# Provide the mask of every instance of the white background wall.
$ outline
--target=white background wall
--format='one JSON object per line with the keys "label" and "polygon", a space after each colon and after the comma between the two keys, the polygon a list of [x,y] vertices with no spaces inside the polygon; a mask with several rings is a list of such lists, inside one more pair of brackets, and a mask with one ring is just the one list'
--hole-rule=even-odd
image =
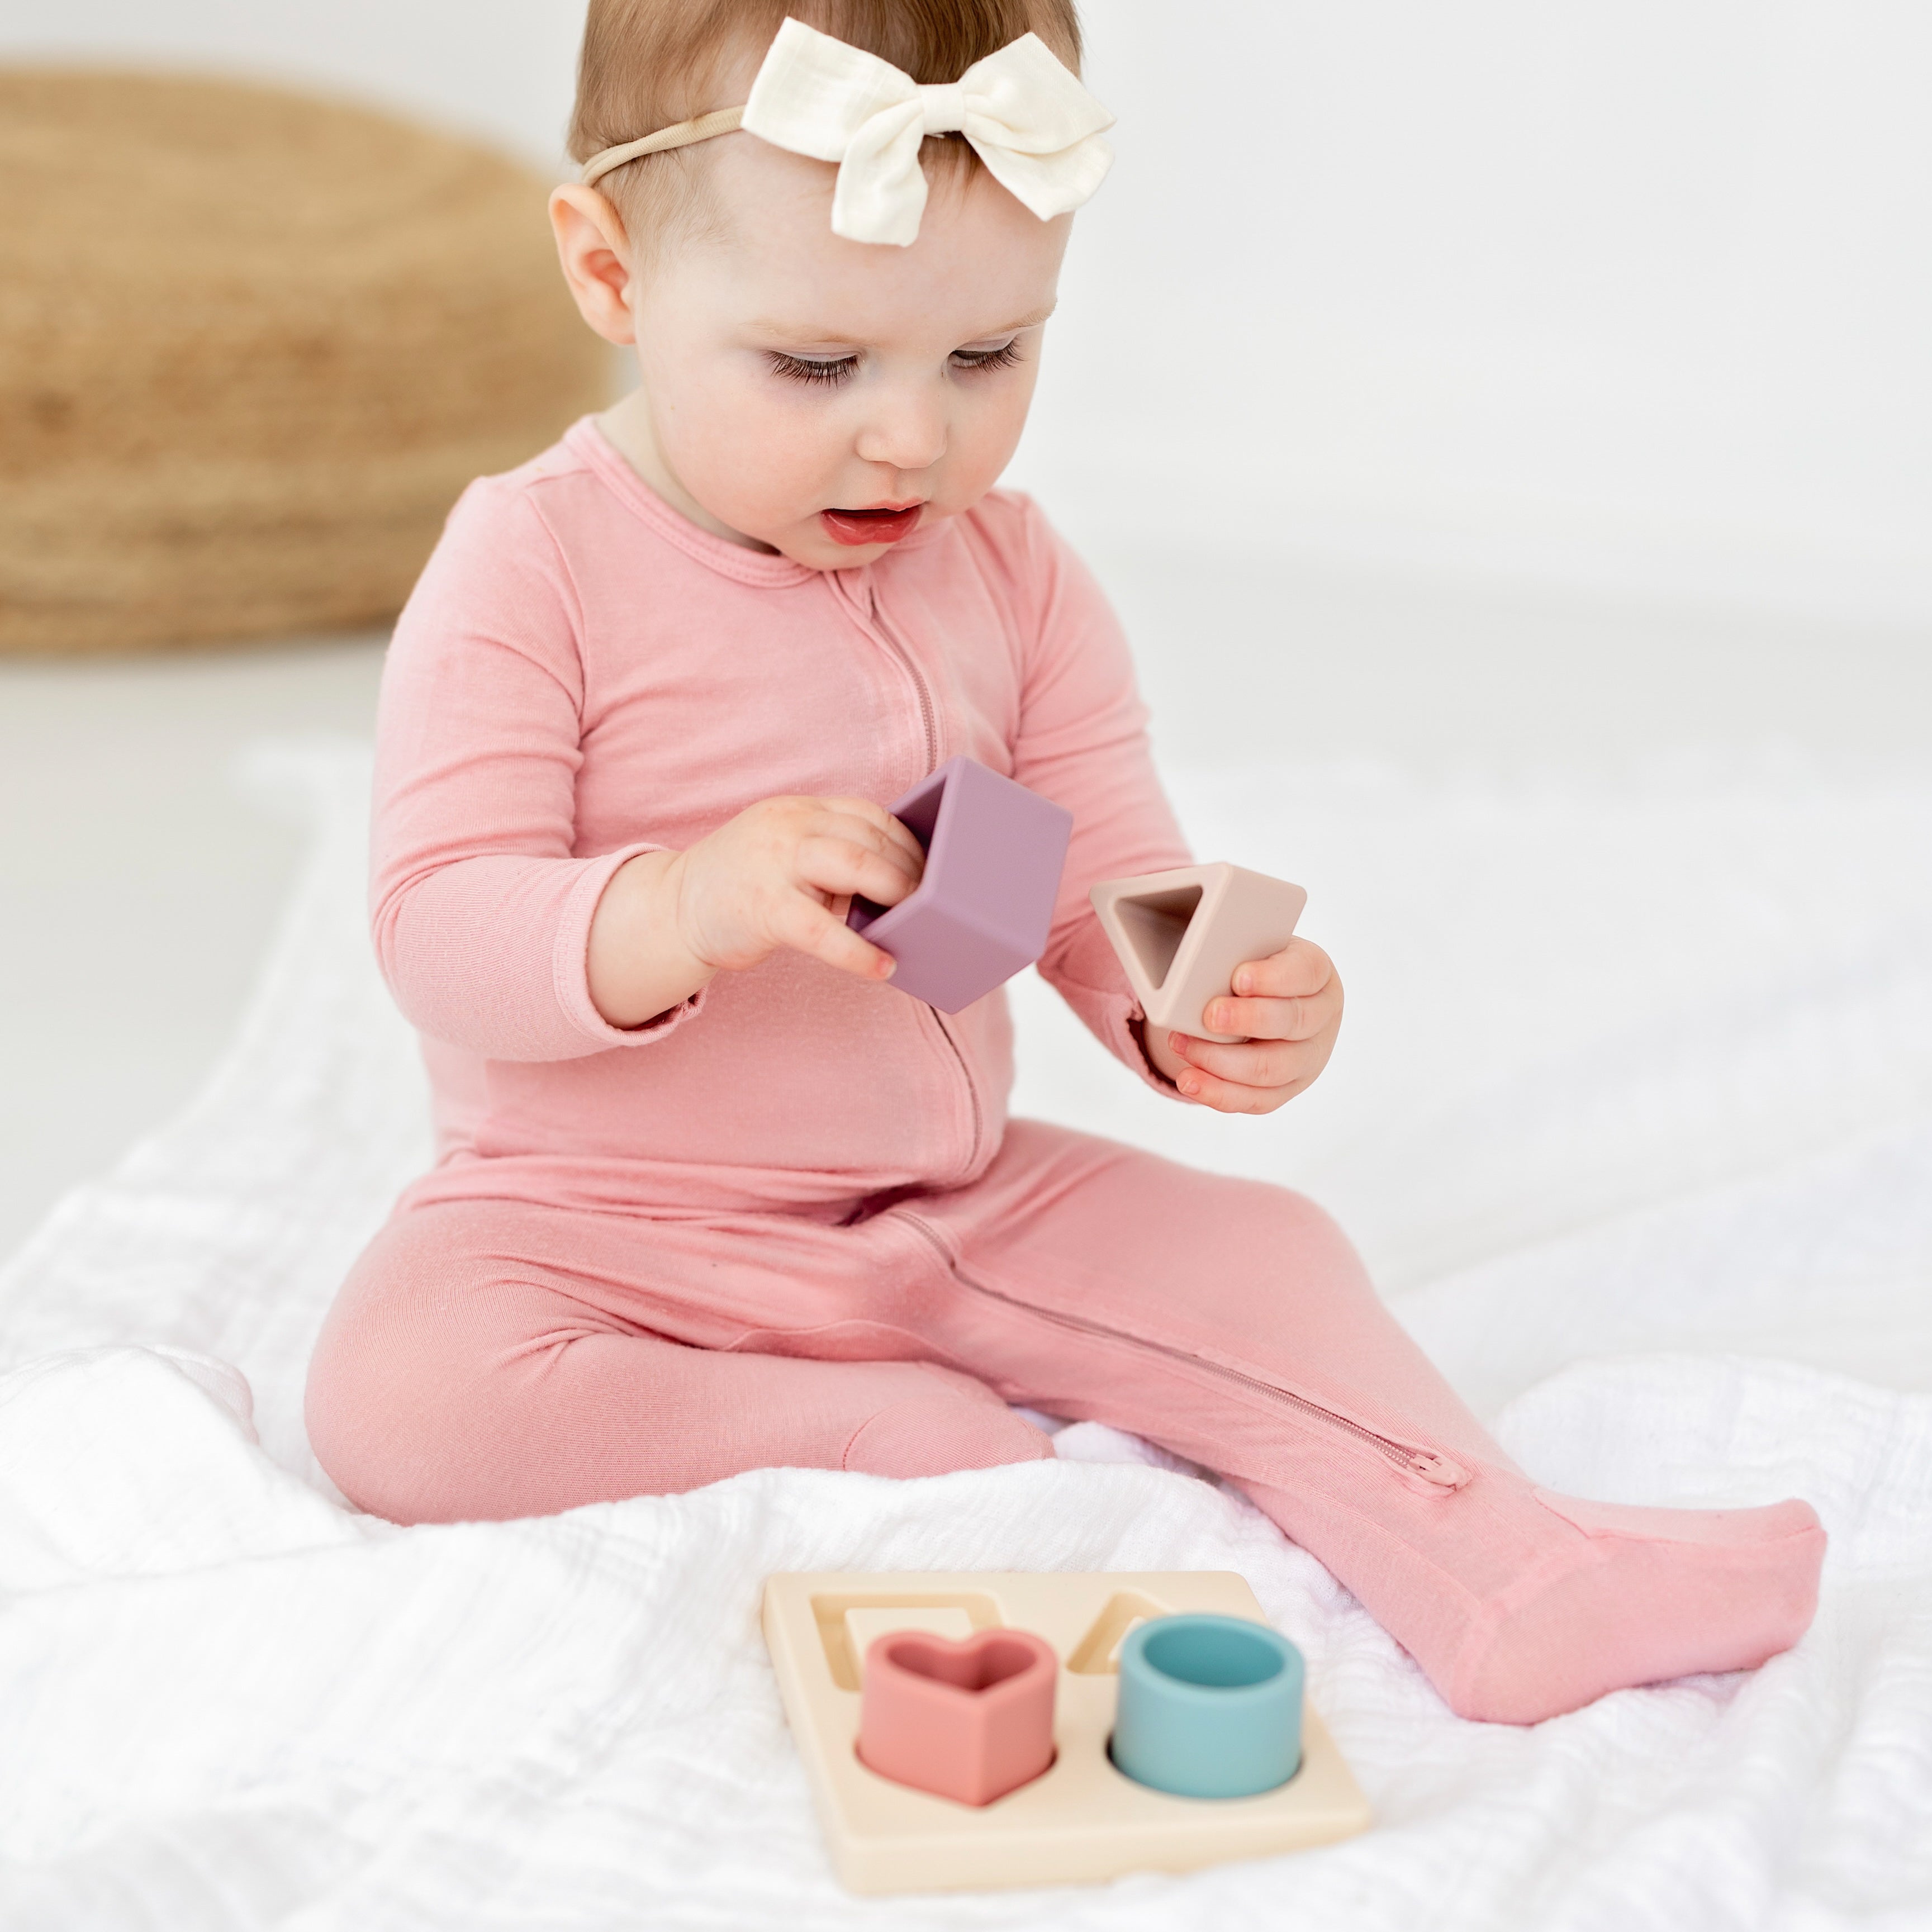
{"label": "white background wall", "polygon": [[[1932,622],[1932,15],[1922,0],[1088,0],[1091,85],[1120,115],[1117,174],[1082,218],[1048,385],[1018,473],[1090,544],[1220,546],[1484,572],[1620,592],[1914,625]],[[580,0],[0,0],[0,53],[162,58],[282,76],[396,103],[554,160],[568,108]]]}

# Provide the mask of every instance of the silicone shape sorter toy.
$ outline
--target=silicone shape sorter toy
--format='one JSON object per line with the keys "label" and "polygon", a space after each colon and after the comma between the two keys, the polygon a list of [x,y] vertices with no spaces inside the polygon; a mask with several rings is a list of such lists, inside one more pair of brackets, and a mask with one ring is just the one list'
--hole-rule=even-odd
{"label": "silicone shape sorter toy", "polygon": [[1202,1022],[1208,1002],[1231,992],[1233,973],[1241,964],[1279,952],[1292,937],[1306,898],[1301,887],[1228,864],[1220,862],[1101,882],[1090,890],[1090,898],[1151,1027],[1224,1042],[1244,1036],[1209,1031]]}
{"label": "silicone shape sorter toy", "polygon": [[1269,1627],[1239,1618],[1196,1614],[1142,1622],[1127,1634],[1118,1652],[1119,1692],[1110,1753],[1114,1765],[1141,1784],[1181,1796],[1218,1799],[1257,1796],[1282,1786],[1299,1766],[1305,1666],[1300,1652]]}
{"label": "silicone shape sorter toy", "polygon": [[[788,1717],[807,1771],[836,1871],[849,1888],[868,1893],[1001,1887],[1106,1880],[1134,1870],[1184,1871],[1226,1860],[1275,1855],[1353,1836],[1372,1822],[1362,1792],[1316,1712],[1302,1710],[1299,1768],[1286,1783],[1252,1796],[1213,1799],[1174,1796],[1128,1777],[1110,1759],[1123,1641],[1142,1623],[1197,1613],[1268,1628],[1250,1588],[1238,1574],[1208,1572],[1060,1574],[832,1574],[774,1575],[766,1582],[762,1621]],[[1042,1774],[984,1804],[963,1803],[880,1774],[859,1755],[865,1682],[878,1640],[907,1630],[958,1642],[982,1632],[1032,1633],[1058,1660],[1052,1763]]]}
{"label": "silicone shape sorter toy", "polygon": [[947,1013],[959,1012],[1036,960],[1045,950],[1073,823],[1066,809],[963,754],[949,760],[889,808],[914,834],[926,854],[921,882],[903,902],[889,909],[855,896],[847,922],[898,962],[892,985]]}
{"label": "silicone shape sorter toy", "polygon": [[868,1768],[898,1783],[973,1805],[983,1805],[1042,1774],[1054,1760],[1053,1724],[1059,1661],[1049,1646],[1030,1632],[999,1628],[976,1631],[963,1640],[906,1630],[877,1638],[865,1653],[857,1753]]}

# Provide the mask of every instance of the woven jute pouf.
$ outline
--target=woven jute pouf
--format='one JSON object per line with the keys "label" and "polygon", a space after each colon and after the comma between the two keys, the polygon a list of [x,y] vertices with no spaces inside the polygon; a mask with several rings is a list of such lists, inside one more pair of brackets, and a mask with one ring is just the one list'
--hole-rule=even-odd
{"label": "woven jute pouf", "polygon": [[250,85],[91,72],[0,68],[0,652],[75,652],[158,647],[369,624],[398,609],[465,482],[534,454],[577,415],[608,400],[609,353],[578,319],[561,282],[544,213],[545,184],[494,152],[369,111]]}

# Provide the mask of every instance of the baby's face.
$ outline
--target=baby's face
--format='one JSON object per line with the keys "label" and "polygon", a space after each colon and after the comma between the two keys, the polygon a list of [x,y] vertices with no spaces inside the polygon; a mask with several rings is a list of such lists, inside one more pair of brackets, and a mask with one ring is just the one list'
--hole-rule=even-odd
{"label": "baby's face", "polygon": [[717,526],[816,568],[868,562],[920,524],[969,508],[994,484],[1015,450],[1030,403],[1071,218],[1042,223],[980,170],[933,179],[919,238],[910,248],[853,242],[831,232],[832,168],[736,134],[719,140],[710,163],[724,219],[718,233],[672,242],[625,290],[642,374],[642,392],[624,412],[634,440],[645,432],[668,480]]}

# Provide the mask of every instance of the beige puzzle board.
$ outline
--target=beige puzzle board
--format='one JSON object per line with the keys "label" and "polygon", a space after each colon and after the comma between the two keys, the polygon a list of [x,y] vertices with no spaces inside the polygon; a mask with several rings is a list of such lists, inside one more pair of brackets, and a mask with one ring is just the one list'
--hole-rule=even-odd
{"label": "beige puzzle board", "polygon": [[[1113,1720],[1119,1643],[1137,1622],[1171,1613],[1209,1612],[1266,1622],[1246,1580],[1234,1573],[790,1574],[768,1579],[762,1619],[789,1722],[804,1761],[837,1873],[852,1891],[866,1892],[994,1888],[1108,1879],[1134,1870],[1184,1871],[1222,1861],[1274,1855],[1336,1840],[1368,1828],[1372,1816],[1352,1772],[1312,1706],[1304,1708],[1303,1768],[1285,1786],[1256,1797],[1223,1801],[1178,1798],[1138,1785],[1114,1768],[1106,1750]],[[974,1808],[900,1785],[869,1771],[856,1756],[863,1652],[876,1636],[910,1627],[955,1638],[1000,1625],[1035,1631],[1060,1655],[1054,1766],[1040,1778],[985,1807]]]}

